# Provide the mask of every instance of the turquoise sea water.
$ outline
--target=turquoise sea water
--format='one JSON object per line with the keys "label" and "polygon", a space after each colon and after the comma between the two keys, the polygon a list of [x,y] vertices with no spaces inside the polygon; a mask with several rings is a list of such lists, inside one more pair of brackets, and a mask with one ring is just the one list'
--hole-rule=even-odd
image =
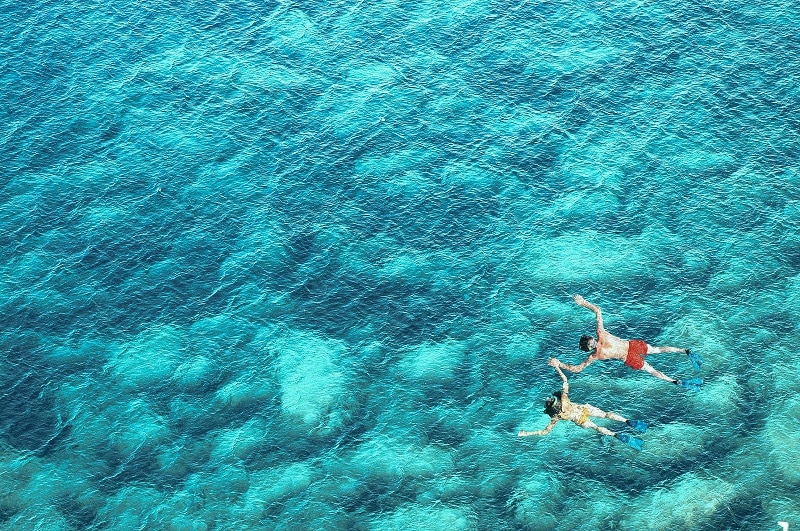
{"label": "turquoise sea water", "polygon": [[[781,520],[800,530],[800,329],[800,8],[796,2],[431,2],[394,1],[190,3],[0,2],[0,316],[0,529],[778,529]],[[561,385],[546,358],[579,362],[578,337],[593,330],[593,315],[571,301],[576,292],[602,307],[609,332],[693,349],[706,360],[698,373],[684,356],[663,354],[647,360],[674,378],[703,377],[704,390],[691,393],[614,362],[597,363],[570,378],[572,399],[651,423],[642,452],[564,422],[545,438],[517,438],[517,431],[544,428],[543,399]]]}

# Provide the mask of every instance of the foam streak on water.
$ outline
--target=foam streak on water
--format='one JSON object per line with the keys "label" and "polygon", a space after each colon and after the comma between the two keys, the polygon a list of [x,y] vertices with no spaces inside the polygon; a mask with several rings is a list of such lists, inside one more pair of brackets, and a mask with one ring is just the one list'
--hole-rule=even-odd
{"label": "foam streak on water", "polygon": [[[800,58],[800,7],[790,1],[701,3],[421,1],[178,3],[14,2],[0,1],[0,440],[0,527],[11,529],[768,529],[783,521],[800,528],[800,361],[796,354],[800,308]],[[572,399],[650,422],[643,453],[563,422],[546,438],[516,438],[517,431],[545,427],[541,401],[561,384],[545,360],[580,361],[577,337],[593,330],[592,315],[570,300],[576,292],[602,307],[611,333],[695,349],[706,361],[698,374],[683,356],[662,354],[648,360],[673,378],[704,377],[704,391],[691,393],[613,362],[597,363],[571,378]]]}

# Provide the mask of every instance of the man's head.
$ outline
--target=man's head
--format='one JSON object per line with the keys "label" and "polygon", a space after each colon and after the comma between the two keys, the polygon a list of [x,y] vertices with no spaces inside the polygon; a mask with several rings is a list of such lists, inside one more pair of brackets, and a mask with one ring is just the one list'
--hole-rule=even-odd
{"label": "man's head", "polygon": [[596,348],[597,340],[592,336],[586,335],[582,335],[579,342],[579,348],[584,351],[589,352]]}

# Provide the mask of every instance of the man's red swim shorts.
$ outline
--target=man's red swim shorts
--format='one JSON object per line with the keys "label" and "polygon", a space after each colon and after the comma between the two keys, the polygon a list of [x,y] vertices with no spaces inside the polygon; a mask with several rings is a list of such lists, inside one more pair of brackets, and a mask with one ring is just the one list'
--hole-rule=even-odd
{"label": "man's red swim shorts", "polygon": [[646,355],[648,347],[646,342],[642,340],[630,340],[628,350],[627,356],[624,363],[635,370],[641,370],[645,363],[644,356]]}

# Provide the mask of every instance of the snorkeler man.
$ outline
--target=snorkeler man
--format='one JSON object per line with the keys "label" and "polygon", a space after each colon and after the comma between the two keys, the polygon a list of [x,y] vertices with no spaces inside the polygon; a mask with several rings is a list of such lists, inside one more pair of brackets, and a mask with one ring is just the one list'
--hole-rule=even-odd
{"label": "snorkeler man", "polygon": [[693,378],[685,381],[674,379],[655,369],[644,360],[646,355],[661,353],[678,352],[687,354],[694,366],[695,370],[699,370],[703,359],[689,349],[667,346],[652,346],[641,340],[624,340],[609,333],[604,329],[601,311],[599,307],[588,302],[581,295],[575,295],[574,299],[577,304],[594,312],[596,317],[597,329],[597,339],[591,336],[585,335],[581,337],[579,344],[580,349],[591,353],[580,365],[571,365],[562,363],[556,360],[559,367],[574,372],[580,372],[591,363],[597,360],[618,359],[623,361],[628,366],[635,370],[642,370],[656,377],[688,389],[699,389],[703,383],[701,378]]}
{"label": "snorkeler man", "polygon": [[646,422],[635,420],[629,420],[615,413],[607,412],[588,404],[577,404],[570,401],[568,397],[569,389],[568,380],[559,366],[559,361],[551,357],[547,364],[553,367],[562,379],[562,390],[554,392],[553,396],[546,398],[544,412],[550,416],[551,420],[547,427],[541,430],[533,431],[519,431],[517,436],[522,437],[535,435],[542,436],[549,434],[559,420],[569,420],[581,427],[593,429],[604,435],[615,437],[629,446],[637,450],[642,450],[643,441],[638,438],[624,434],[617,433],[593,423],[588,417],[605,418],[624,423],[641,433],[646,432],[648,426]]}

